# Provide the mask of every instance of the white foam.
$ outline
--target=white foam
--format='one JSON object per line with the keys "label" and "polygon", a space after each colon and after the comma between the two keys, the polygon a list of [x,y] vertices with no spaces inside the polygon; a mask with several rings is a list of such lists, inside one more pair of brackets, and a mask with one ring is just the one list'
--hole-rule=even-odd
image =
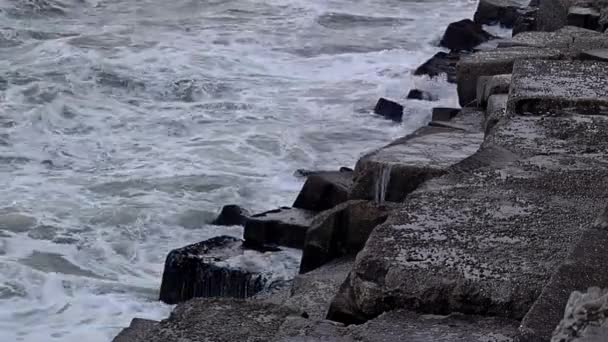
{"label": "white foam", "polygon": [[[410,76],[413,69],[440,49],[433,45],[449,22],[472,16],[474,4],[468,0],[408,2],[394,0],[382,1],[258,0],[201,2],[122,1],[62,2],[66,14],[23,19],[6,15],[16,2],[0,1],[0,19],[8,29],[70,34],[56,39],[27,40],[20,46],[0,50],[0,75],[9,79],[5,90],[0,82],[0,125],[7,121],[15,122],[0,129],[0,163],[0,209],[34,218],[35,227],[0,232],[0,336],[2,341],[108,341],[134,317],[162,319],[171,308],[156,301],[165,255],[172,249],[222,234],[242,236],[242,228],[211,227],[202,221],[226,203],[236,203],[257,212],[292,203],[303,181],[292,176],[295,169],[327,169],[353,165],[359,156],[427,123],[432,106],[456,104],[455,89],[444,81]],[[273,277],[288,278],[297,270],[298,253],[261,254],[250,267],[273,270]],[[399,125],[372,115],[371,110],[379,97],[389,97],[405,104],[404,122]],[[439,102],[405,101],[406,92],[415,87],[431,91],[441,97]],[[357,16],[356,26],[343,22],[325,28],[317,19],[328,13]],[[33,254],[50,256],[43,265],[37,265]],[[4,156],[21,157],[21,161],[3,163]],[[399,23],[387,25],[380,17]]]}

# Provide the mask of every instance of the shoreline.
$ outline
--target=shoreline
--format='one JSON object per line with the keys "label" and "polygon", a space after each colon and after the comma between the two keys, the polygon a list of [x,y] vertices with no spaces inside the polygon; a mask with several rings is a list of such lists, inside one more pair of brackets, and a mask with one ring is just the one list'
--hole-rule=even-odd
{"label": "shoreline", "polygon": [[[580,292],[608,284],[608,270],[604,265],[602,242],[608,242],[605,220],[608,168],[608,35],[608,5],[592,0],[582,9],[571,0],[533,0],[528,7],[514,8],[510,0],[481,0],[474,19],[450,24],[441,43],[452,48],[451,54],[438,54],[422,65],[422,72],[434,77],[446,72],[457,88],[462,110],[436,109],[429,125],[361,157],[354,169],[310,174],[294,206],[254,215],[242,212],[228,213],[228,222],[245,224],[245,240],[203,242],[172,251],[167,258],[160,299],[171,304],[180,303],[168,319],[158,322],[136,319],[115,338],[115,342],[199,340],[230,341],[252,338],[261,341],[382,341],[422,340],[449,341],[549,341],[564,315],[564,308],[580,305]],[[291,281],[271,284],[264,271],[233,267],[229,260],[277,252],[285,247],[303,250],[299,274]],[[481,24],[497,23],[514,27],[512,39],[497,39],[481,29]],[[385,102],[375,108],[377,114],[399,121],[404,108]],[[560,325],[560,341],[575,341],[572,324],[593,325],[573,319]],[[594,300],[608,300],[602,293],[592,292]],[[488,41],[496,45],[473,51]],[[273,284],[272,291],[260,291]],[[203,299],[196,297],[236,297]]]}

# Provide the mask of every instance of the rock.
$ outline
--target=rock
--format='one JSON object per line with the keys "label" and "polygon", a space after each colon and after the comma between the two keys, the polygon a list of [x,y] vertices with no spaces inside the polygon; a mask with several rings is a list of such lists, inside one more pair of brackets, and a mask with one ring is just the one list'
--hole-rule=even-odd
{"label": "rock", "polygon": [[257,249],[267,245],[277,245],[302,249],[306,234],[310,226],[315,215],[315,212],[303,209],[283,207],[281,208],[254,215],[250,217],[245,226],[244,233],[245,247]]}
{"label": "rock", "polygon": [[134,318],[131,322],[129,327],[124,329],[114,338],[112,342],[127,342],[142,341],[146,341],[145,338],[150,331],[159,324],[159,322],[151,320],[136,318]]}
{"label": "rock", "polygon": [[374,113],[381,115],[388,119],[392,120],[396,122],[401,122],[403,114],[403,106],[395,102],[382,98],[380,98],[375,106]]}
{"label": "rock", "polygon": [[399,310],[385,313],[380,316],[361,325],[353,325],[346,327],[335,322],[306,320],[299,318],[288,318],[281,327],[274,342],[395,342],[399,341],[410,342],[511,342],[516,332],[517,322],[506,319],[455,314],[444,316],[421,315],[410,311]]}
{"label": "rock", "polygon": [[574,4],[576,0],[540,0],[539,2],[537,16],[537,30],[542,31],[555,31],[567,25],[568,9]]}
{"label": "rock", "polygon": [[438,52],[434,56],[419,67],[418,67],[414,73],[415,76],[427,75],[431,77],[436,77],[445,74],[448,82],[452,83],[456,83],[456,66],[460,58],[460,54],[455,52],[446,53],[444,52]]}
{"label": "rock", "polygon": [[230,260],[243,255],[242,240],[226,236],[219,236],[208,240],[171,251],[167,256],[164,268],[160,293],[160,300],[168,304],[174,304],[198,297],[229,297],[244,298],[255,294],[264,288],[268,280],[265,274],[250,271],[238,265],[231,265]]}
{"label": "rock", "polygon": [[511,28],[515,23],[519,15],[519,12],[523,10],[523,7],[530,1],[512,0],[480,0],[474,16],[474,21],[482,26],[483,24],[490,25],[499,24],[503,26]]}
{"label": "rock", "polygon": [[[522,322],[520,341],[549,340],[554,330],[564,315],[564,309],[571,293],[578,291],[585,291],[588,287],[605,286],[608,282],[608,266],[606,262],[608,258],[608,251],[605,247],[608,242],[608,231],[600,228],[596,225],[589,224],[567,259],[563,261],[535,303]],[[560,326],[558,335],[568,335],[569,338],[554,340],[559,341],[571,341],[571,328],[577,323],[573,321],[572,312],[581,308],[573,308],[570,302],[564,320]],[[578,315],[582,320],[589,319]]]}
{"label": "rock", "polygon": [[493,38],[491,34],[483,30],[483,28],[478,24],[468,19],[465,19],[460,21],[449,24],[440,43],[440,45],[454,51],[470,51],[475,47]]}
{"label": "rock", "polygon": [[128,340],[123,340],[119,342],[172,342],[195,341],[230,342],[239,341],[271,341],[286,318],[297,315],[297,313],[283,306],[256,301],[251,301],[223,298],[213,299],[194,299],[178,305],[168,318],[155,325],[144,335],[135,337]]}
{"label": "rock", "polygon": [[586,39],[593,38],[602,38],[602,34],[598,32],[582,28],[570,26],[566,26],[558,30],[551,32],[524,32],[513,35],[512,42],[527,46],[552,48],[567,49],[575,48],[583,43]]}
{"label": "rock", "polygon": [[564,318],[560,323],[553,335],[552,342],[599,342],[608,341],[608,290],[596,287],[592,287],[586,292],[582,292],[576,291],[571,294],[566,307]]}
{"label": "rock", "polygon": [[407,99],[412,99],[430,101],[436,101],[438,100],[434,95],[429,92],[417,89],[411,89],[407,96]]}
{"label": "rock", "polygon": [[608,105],[608,64],[594,61],[560,61],[538,60],[517,61],[514,68],[508,109],[518,114],[543,114],[550,110],[562,110],[576,107],[577,112],[582,113],[596,114],[605,112]]}
{"label": "rock", "polygon": [[482,140],[482,134],[444,128],[432,127],[422,127],[421,129],[386,146],[370,153],[361,158],[355,167],[354,182],[349,198],[354,199],[372,200],[381,203],[385,201],[400,202],[421,184],[429,179],[439,176],[445,173],[448,167],[473,154],[479,146]]}
{"label": "rock", "polygon": [[432,121],[449,121],[455,117],[460,111],[460,109],[458,108],[457,108],[436,107],[432,109]]}
{"label": "rock", "polygon": [[295,201],[292,207],[314,211],[322,211],[327,210],[347,200],[352,183],[353,171],[339,171],[337,172],[320,172],[308,177],[303,187]]}
{"label": "rock", "polygon": [[508,94],[509,92],[511,80],[511,74],[502,74],[504,75],[484,76],[479,77],[477,84],[477,105],[482,107],[486,105],[489,97],[496,94]]}
{"label": "rock", "polygon": [[304,312],[312,319],[323,319],[327,314],[331,301],[346,278],[351,269],[354,262],[354,256],[351,256],[333,260],[312,271],[305,274],[299,274],[294,279],[289,298],[283,304],[300,312]]}
{"label": "rock", "polygon": [[506,117],[506,112],[508,99],[508,95],[502,94],[493,95],[488,98],[488,102],[487,106],[485,119],[483,124],[484,128],[485,135],[489,135],[492,129],[502,120]]}
{"label": "rock", "polygon": [[495,316],[521,320],[531,308],[556,269],[565,259],[584,227],[592,223],[608,190],[608,168],[608,117],[574,114],[557,116],[513,116],[493,129],[480,151],[450,168],[444,176],[429,180],[409,195],[399,208],[392,211],[387,221],[374,229],[364,248],[358,255],[352,270],[332,304],[328,318],[347,323],[359,323],[373,318],[384,312],[396,309],[407,309],[423,313],[446,314],[453,312]]}
{"label": "rock", "polygon": [[361,250],[374,227],[386,220],[388,213],[388,208],[366,201],[349,201],[319,215],[307,233],[303,251],[300,273],[306,273],[334,259],[349,255],[354,255]]}
{"label": "rock", "polygon": [[608,48],[603,48],[605,49],[601,49],[587,50],[582,52],[579,56],[580,59],[585,60],[592,60],[604,62],[608,62]]}
{"label": "rock", "polygon": [[476,101],[477,83],[478,78],[482,76],[488,76],[512,73],[513,65],[516,60],[525,59],[558,59],[563,57],[562,52],[556,49],[521,47],[513,47],[511,48],[504,48],[491,51],[484,51],[465,56],[461,60],[457,67],[457,87],[460,105],[464,107],[470,105]]}
{"label": "rock", "polygon": [[567,20],[568,25],[580,27],[592,30],[597,30],[599,27],[600,13],[596,9],[589,7],[571,6],[568,11]]}
{"label": "rock", "polygon": [[219,216],[211,223],[215,225],[225,226],[244,225],[250,213],[246,210],[237,205],[225,205],[222,209]]}
{"label": "rock", "polygon": [[499,318],[461,315],[456,313],[445,316],[439,316],[423,315],[403,310],[399,310],[385,313],[373,320],[359,326],[349,326],[348,329],[355,338],[355,341],[378,342],[392,341],[431,342],[510,342],[516,333],[517,321]]}

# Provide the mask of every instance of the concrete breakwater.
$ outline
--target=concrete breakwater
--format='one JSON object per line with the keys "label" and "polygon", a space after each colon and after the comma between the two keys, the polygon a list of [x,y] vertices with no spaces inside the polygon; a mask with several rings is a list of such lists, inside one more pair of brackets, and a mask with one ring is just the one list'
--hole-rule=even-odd
{"label": "concrete breakwater", "polygon": [[[453,51],[434,56],[419,73],[433,76],[444,72],[457,84],[461,110],[437,110],[430,125],[360,158],[355,169],[311,174],[293,208],[284,208],[235,220],[245,224],[245,241],[218,239],[173,251],[167,259],[166,274],[181,274],[166,283],[160,297],[180,303],[168,319],[158,322],[135,320],[114,341],[139,341],[608,341],[607,322],[592,313],[605,312],[605,291],[594,289],[587,295],[580,294],[593,287],[608,288],[606,259],[608,192],[608,33],[608,3],[600,0],[543,0],[527,3],[511,0],[481,0],[474,19],[450,25],[442,42]],[[293,281],[275,282],[261,270],[236,270],[230,259],[245,253],[280,253],[284,246],[303,249],[301,272]],[[510,39],[488,36],[479,25],[491,23],[512,26],[516,34]],[[218,293],[242,298],[193,298],[208,293]]]}

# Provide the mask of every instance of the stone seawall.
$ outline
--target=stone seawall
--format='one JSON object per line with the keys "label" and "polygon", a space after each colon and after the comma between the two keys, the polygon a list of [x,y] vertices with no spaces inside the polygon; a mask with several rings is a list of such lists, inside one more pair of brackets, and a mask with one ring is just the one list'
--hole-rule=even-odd
{"label": "stone seawall", "polygon": [[[537,1],[481,0],[475,18],[452,24],[443,40],[453,51],[435,56],[424,65],[428,78],[445,71],[457,85],[462,109],[437,108],[430,125],[363,156],[354,169],[311,174],[293,209],[283,208],[259,215],[237,217],[245,226],[245,241],[230,238],[231,254],[210,249],[208,242],[177,250],[193,271],[186,275],[173,266],[164,286],[172,294],[170,302],[180,302],[169,318],[160,322],[136,320],[113,340],[117,342],[167,341],[378,342],[416,341],[475,342],[608,341],[607,297],[608,275],[605,246],[608,241],[608,32],[608,2],[603,0],[541,0]],[[219,277],[207,271],[211,262],[221,273],[224,260],[253,248],[256,253],[279,253],[285,246],[303,249],[301,272],[295,279],[245,291],[231,291],[231,287],[242,289],[241,278],[250,281],[266,275],[248,274],[221,285],[222,295],[247,298],[218,298],[214,291],[183,291],[184,286],[200,289],[216,288],[208,282]],[[490,23],[514,26],[515,36],[498,40],[492,48],[470,48],[488,37],[479,25]],[[195,298],[209,293],[216,298]],[[177,283],[170,274],[180,275]]]}

